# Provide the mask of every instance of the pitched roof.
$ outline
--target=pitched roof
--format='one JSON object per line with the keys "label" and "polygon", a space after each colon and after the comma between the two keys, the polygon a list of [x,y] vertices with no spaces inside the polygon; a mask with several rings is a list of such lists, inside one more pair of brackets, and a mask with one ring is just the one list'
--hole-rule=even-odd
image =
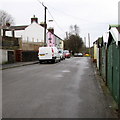
{"label": "pitched roof", "polygon": [[63,40],[55,34],[54,34],[58,39]]}
{"label": "pitched roof", "polygon": [[117,27],[116,27],[119,33],[120,33],[120,25]]}
{"label": "pitched roof", "polygon": [[107,33],[106,31],[103,35],[103,39],[104,43],[108,43],[109,34],[109,30]]}
{"label": "pitched roof", "polygon": [[9,29],[12,30],[23,30],[27,27],[29,26],[27,25],[23,25],[25,26],[10,26]]}
{"label": "pitched roof", "polygon": [[119,32],[120,28],[120,27],[114,27],[110,29],[110,33],[115,41],[116,43],[116,45],[118,45],[120,41],[119,37],[120,39],[120,30]]}
{"label": "pitched roof", "polygon": [[[3,29],[7,30],[5,31],[18,30],[26,30],[24,29],[30,25],[23,25],[21,26],[16,26],[4,27]],[[39,25],[43,27],[41,24],[37,24]]]}
{"label": "pitched roof", "polygon": [[97,44],[98,48],[103,46],[103,37],[99,37],[96,41],[93,42],[93,44]]}
{"label": "pitched roof", "polygon": [[109,30],[112,28],[117,27],[120,25],[114,24],[110,25],[109,26]]}

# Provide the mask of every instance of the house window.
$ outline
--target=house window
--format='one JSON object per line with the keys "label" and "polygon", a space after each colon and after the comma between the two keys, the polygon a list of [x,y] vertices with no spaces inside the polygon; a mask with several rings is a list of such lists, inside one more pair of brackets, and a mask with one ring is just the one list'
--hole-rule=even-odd
{"label": "house window", "polygon": [[51,38],[50,38],[47,40],[51,40]]}

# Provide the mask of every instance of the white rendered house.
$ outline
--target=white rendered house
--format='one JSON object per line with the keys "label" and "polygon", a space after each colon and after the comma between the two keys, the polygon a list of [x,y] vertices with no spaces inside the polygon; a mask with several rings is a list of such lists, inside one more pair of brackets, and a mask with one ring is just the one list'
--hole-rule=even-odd
{"label": "white rendered house", "polygon": [[40,25],[34,21],[27,27],[26,27],[22,35],[22,41],[25,42],[44,42],[44,28]]}
{"label": "white rendered house", "polygon": [[44,27],[43,27],[39,24],[38,23],[38,18],[35,17],[35,15],[32,19],[31,17],[31,23],[30,25],[20,26],[11,26],[6,29],[5,30],[5,34],[4,36],[19,38],[23,39],[22,40],[22,42],[44,42]]}

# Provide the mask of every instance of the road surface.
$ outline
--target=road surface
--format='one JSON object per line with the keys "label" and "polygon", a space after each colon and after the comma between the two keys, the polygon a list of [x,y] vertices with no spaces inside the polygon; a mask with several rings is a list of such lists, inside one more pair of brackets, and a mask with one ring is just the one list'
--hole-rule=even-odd
{"label": "road surface", "polygon": [[113,117],[110,110],[109,110],[103,94],[96,79],[92,64],[89,57],[76,57],[78,58],[73,58],[67,59],[59,63],[53,64],[37,64],[19,67],[5,70],[3,70],[3,114],[3,118],[104,118]]}

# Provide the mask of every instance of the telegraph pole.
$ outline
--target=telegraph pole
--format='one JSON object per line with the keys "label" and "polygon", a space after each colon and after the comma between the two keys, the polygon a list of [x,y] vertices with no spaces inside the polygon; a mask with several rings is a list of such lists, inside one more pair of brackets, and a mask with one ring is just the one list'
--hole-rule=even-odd
{"label": "telegraph pole", "polygon": [[46,46],[46,30],[47,26],[46,21],[46,13],[47,7],[42,3],[38,0],[39,3],[42,4],[43,8],[44,6],[44,25],[43,23],[44,31],[44,46]]}
{"label": "telegraph pole", "polygon": [[43,3],[38,0],[39,3],[42,4],[43,8],[44,6],[44,25],[43,23],[44,31],[44,46],[46,46],[46,30],[47,26],[46,21],[46,12],[47,8]]}
{"label": "telegraph pole", "polygon": [[42,4],[44,8],[45,13],[44,14],[44,46],[46,46],[46,26],[47,28],[46,19],[46,11],[47,7],[42,3]]}
{"label": "telegraph pole", "polygon": [[90,53],[90,34],[88,32],[88,36],[89,48],[89,55]]}
{"label": "telegraph pole", "polygon": [[84,37],[84,42],[86,48],[86,37]]}
{"label": "telegraph pole", "polygon": [[86,37],[84,37],[84,42],[85,48],[84,49],[84,53],[86,53]]}
{"label": "telegraph pole", "polygon": [[68,32],[66,32],[66,38],[68,41]]}

